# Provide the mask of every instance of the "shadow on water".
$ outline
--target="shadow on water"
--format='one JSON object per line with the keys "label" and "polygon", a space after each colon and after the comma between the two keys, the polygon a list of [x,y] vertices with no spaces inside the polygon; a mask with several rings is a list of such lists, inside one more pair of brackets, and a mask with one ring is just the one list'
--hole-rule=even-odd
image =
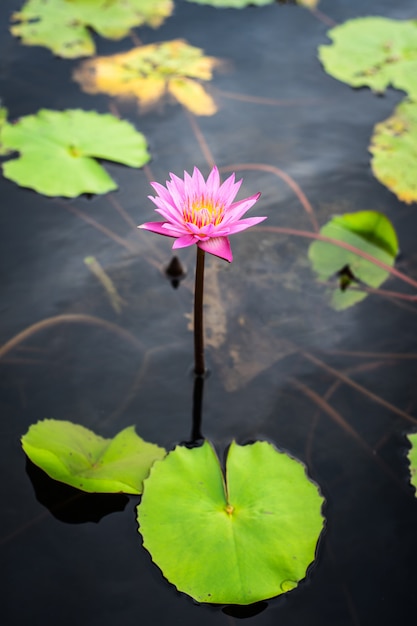
{"label": "shadow on water", "polygon": [[51,479],[27,458],[26,463],[26,472],[31,481],[38,502],[47,508],[55,518],[66,523],[77,524],[88,522],[98,522],[105,516],[115,512],[123,511],[129,501],[128,497],[122,494],[87,494]]}
{"label": "shadow on water", "polygon": [[[132,122],[149,139],[153,160],[141,171],[105,163],[120,189],[106,196],[68,200],[46,198],[2,178],[2,208],[0,214],[2,286],[0,368],[2,510],[0,536],[1,558],[6,575],[0,594],[0,622],[6,626],[87,624],[232,625],[242,618],[257,626],[361,626],[411,623],[415,610],[417,535],[417,502],[409,482],[406,433],[417,429],[415,302],[378,292],[345,312],[334,312],[326,303],[325,286],[317,285],[307,260],[308,239],[293,234],[294,230],[313,233],[335,213],[371,210],[384,212],[396,226],[402,254],[395,268],[412,278],[417,277],[416,207],[403,205],[371,175],[367,150],[374,123],[386,118],[403,95],[390,89],[382,99],[365,90],[353,90],[326,75],[317,60],[316,47],[326,42],[328,24],[370,13],[401,19],[415,16],[414,2],[321,0],[319,14],[287,4],[225,11],[178,0],[174,14],[159,30],[137,29],[143,43],[181,38],[226,61],[209,85],[219,109],[215,116],[194,118],[169,100],[142,116],[134,103],[83,94],[70,77],[78,62],[54,58],[46,49],[24,47],[6,31],[10,12],[22,6],[17,0],[2,3],[0,94],[12,120],[44,107],[113,110]],[[26,462],[18,440],[34,421],[47,417],[72,420],[109,437],[132,423],[143,438],[171,449],[179,442],[200,440],[203,433],[222,451],[234,440],[268,439],[304,462],[326,499],[326,532],[320,544],[317,562],[297,589],[275,599],[246,608],[198,606],[166,582],[138,541],[133,501],[123,496],[83,496],[44,477]],[[137,230],[137,224],[154,219],[149,180],[165,181],[170,170],[179,175],[196,165],[206,174],[215,160],[224,176],[235,169],[245,195],[262,191],[258,214],[268,215],[267,226],[232,237],[233,264],[207,258],[205,297],[206,342],[210,376],[193,384],[191,326],[194,250],[178,250],[173,264],[170,240]],[[130,49],[132,39],[112,42],[96,37],[99,55]],[[410,296],[414,289],[392,276],[383,288]],[[98,261],[94,268],[84,262],[89,257]]]}

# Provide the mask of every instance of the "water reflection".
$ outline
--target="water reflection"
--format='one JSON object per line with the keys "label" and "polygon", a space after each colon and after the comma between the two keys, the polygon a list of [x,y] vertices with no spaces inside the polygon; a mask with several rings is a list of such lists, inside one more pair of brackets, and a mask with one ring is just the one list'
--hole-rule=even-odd
{"label": "water reflection", "polygon": [[42,470],[35,465],[27,458],[26,463],[26,471],[34,489],[37,500],[48,509],[57,520],[71,524],[81,524],[87,522],[93,522],[97,523],[105,516],[115,512],[120,512],[124,510],[130,499],[124,494],[96,494],[86,493],[52,479]]}

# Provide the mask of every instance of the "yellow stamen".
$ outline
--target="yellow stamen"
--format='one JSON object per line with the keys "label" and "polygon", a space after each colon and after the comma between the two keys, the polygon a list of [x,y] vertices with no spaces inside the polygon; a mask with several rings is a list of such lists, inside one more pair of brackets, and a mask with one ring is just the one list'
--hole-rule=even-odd
{"label": "yellow stamen", "polygon": [[183,214],[184,221],[192,223],[199,228],[202,228],[210,224],[217,225],[222,221],[224,212],[224,207],[215,202],[210,198],[201,197],[197,199],[190,199],[187,206],[184,207]]}

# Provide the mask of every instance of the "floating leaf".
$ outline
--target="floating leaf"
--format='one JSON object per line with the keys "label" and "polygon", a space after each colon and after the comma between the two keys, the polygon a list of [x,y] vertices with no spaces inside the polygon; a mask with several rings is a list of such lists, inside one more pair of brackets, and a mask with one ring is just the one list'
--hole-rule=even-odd
{"label": "floating leaf", "polygon": [[409,434],[408,438],[411,444],[411,448],[408,453],[408,457],[410,465],[411,483],[416,490],[415,495],[417,498],[417,433],[413,434]]}
{"label": "floating leaf", "polygon": [[17,23],[10,28],[12,35],[22,38],[22,42],[27,45],[40,45],[50,48],[56,55],[67,58],[94,55],[96,46],[88,29],[91,28],[104,37],[112,39],[120,39],[128,35],[131,28],[145,24],[156,28],[172,13],[173,5],[172,0],[28,0],[22,10],[12,15],[12,20]]}
{"label": "floating leaf", "polygon": [[20,118],[15,124],[6,124],[0,134],[3,147],[20,152],[20,156],[3,164],[4,175],[21,186],[28,187],[48,196],[59,196],[74,197],[84,193],[92,193],[101,194],[117,188],[117,184],[94,158],[106,159],[134,167],[142,167],[150,158],[144,136],[135,130],[132,125],[109,114],[99,114],[93,111],[72,110],[62,111],[41,110],[37,114]]}
{"label": "floating leaf", "polygon": [[366,17],[347,21],[343,24],[332,29],[328,33],[334,44],[319,46],[319,57],[324,66],[325,71],[334,77],[354,87],[368,86],[377,93],[383,93],[389,85],[407,92],[410,97],[417,98],[417,21],[398,21],[380,17]]}
{"label": "floating leaf", "polygon": [[106,439],[80,425],[65,421],[46,419],[31,426],[26,434],[21,439],[23,449],[32,462],[43,470],[53,479],[89,493],[117,493],[138,494],[142,493],[142,484],[154,461],[162,458],[167,454],[165,450],[138,437],[133,426],[123,430],[112,439]]}
{"label": "floating leaf", "polygon": [[[370,287],[377,288],[388,278],[389,273],[377,265],[346,249],[333,244],[317,240],[310,245],[308,255],[314,270],[318,275],[319,279],[326,281],[332,278],[339,278],[338,283],[334,289],[329,291],[331,306],[337,310],[343,310],[364,299],[368,294],[364,291],[348,289],[350,286],[363,284]],[[396,233],[390,221],[382,214],[372,211],[363,211],[334,217],[319,231],[321,235],[346,243],[373,257],[377,260],[392,267],[398,252],[398,242]]]}
{"label": "floating leaf", "polygon": [[203,56],[203,51],[180,40],[174,40],[138,47],[124,53],[84,61],[74,73],[74,79],[81,84],[83,90],[89,93],[104,93],[123,98],[136,98],[142,111],[152,107],[168,92],[191,111],[199,115],[213,115],[217,109],[213,99],[206,92],[199,81],[211,80],[213,68],[220,64],[219,60],[212,57]]}
{"label": "floating leaf", "polygon": [[227,456],[225,480],[213,446],[206,442],[201,447],[190,449],[179,446],[161,462],[154,465],[149,477],[145,482],[142,501],[138,508],[138,519],[145,546],[167,579],[179,589],[200,602],[227,604],[249,604],[278,595],[295,587],[306,574],[306,570],[315,557],[315,549],[323,524],[321,509],[323,501],[316,486],[306,477],[304,465],[265,442],[258,442],[243,447],[233,442]]}
{"label": "floating leaf", "polygon": [[417,102],[405,101],[396,108],[394,114],[384,121],[376,125],[369,150],[373,154],[372,169],[377,179],[395,193],[399,199],[407,203],[417,202]]}

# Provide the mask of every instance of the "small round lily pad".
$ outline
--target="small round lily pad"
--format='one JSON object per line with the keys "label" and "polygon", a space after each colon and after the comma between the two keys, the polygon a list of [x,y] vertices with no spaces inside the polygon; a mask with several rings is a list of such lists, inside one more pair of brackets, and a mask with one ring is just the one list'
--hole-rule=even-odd
{"label": "small round lily pad", "polygon": [[307,478],[304,465],[267,442],[258,442],[244,446],[232,443],[227,455],[225,479],[218,458],[211,444],[207,441],[200,447],[190,449],[179,446],[162,461],[155,464],[144,484],[144,492],[138,510],[139,530],[143,537],[144,546],[170,582],[199,602],[246,605],[281,594],[296,587],[315,557],[316,546],[324,521],[321,511],[323,500],[316,485]]}
{"label": "small round lily pad", "polygon": [[142,493],[142,484],[155,460],[163,458],[166,453],[165,449],[151,443],[146,442],[137,435],[133,426],[127,428],[120,432],[112,439],[103,438],[83,426],[67,421],[45,419],[31,426],[26,434],[21,439],[23,450],[33,463],[42,469],[53,479],[89,493],[115,493],[138,494]]}
{"label": "small round lily pad", "polygon": [[[327,281],[338,277],[339,281],[335,281],[335,288],[329,290],[330,304],[336,310],[343,310],[366,298],[368,294],[364,291],[348,288],[352,285],[358,287],[362,284],[374,288],[379,287],[389,276],[388,272],[374,263],[342,247],[318,240],[310,245],[308,255],[313,268],[320,280]],[[385,215],[374,211],[360,211],[353,213],[347,213],[334,217],[321,228],[320,234],[353,246],[387,265],[393,266],[399,249],[397,236],[393,225]]]}

